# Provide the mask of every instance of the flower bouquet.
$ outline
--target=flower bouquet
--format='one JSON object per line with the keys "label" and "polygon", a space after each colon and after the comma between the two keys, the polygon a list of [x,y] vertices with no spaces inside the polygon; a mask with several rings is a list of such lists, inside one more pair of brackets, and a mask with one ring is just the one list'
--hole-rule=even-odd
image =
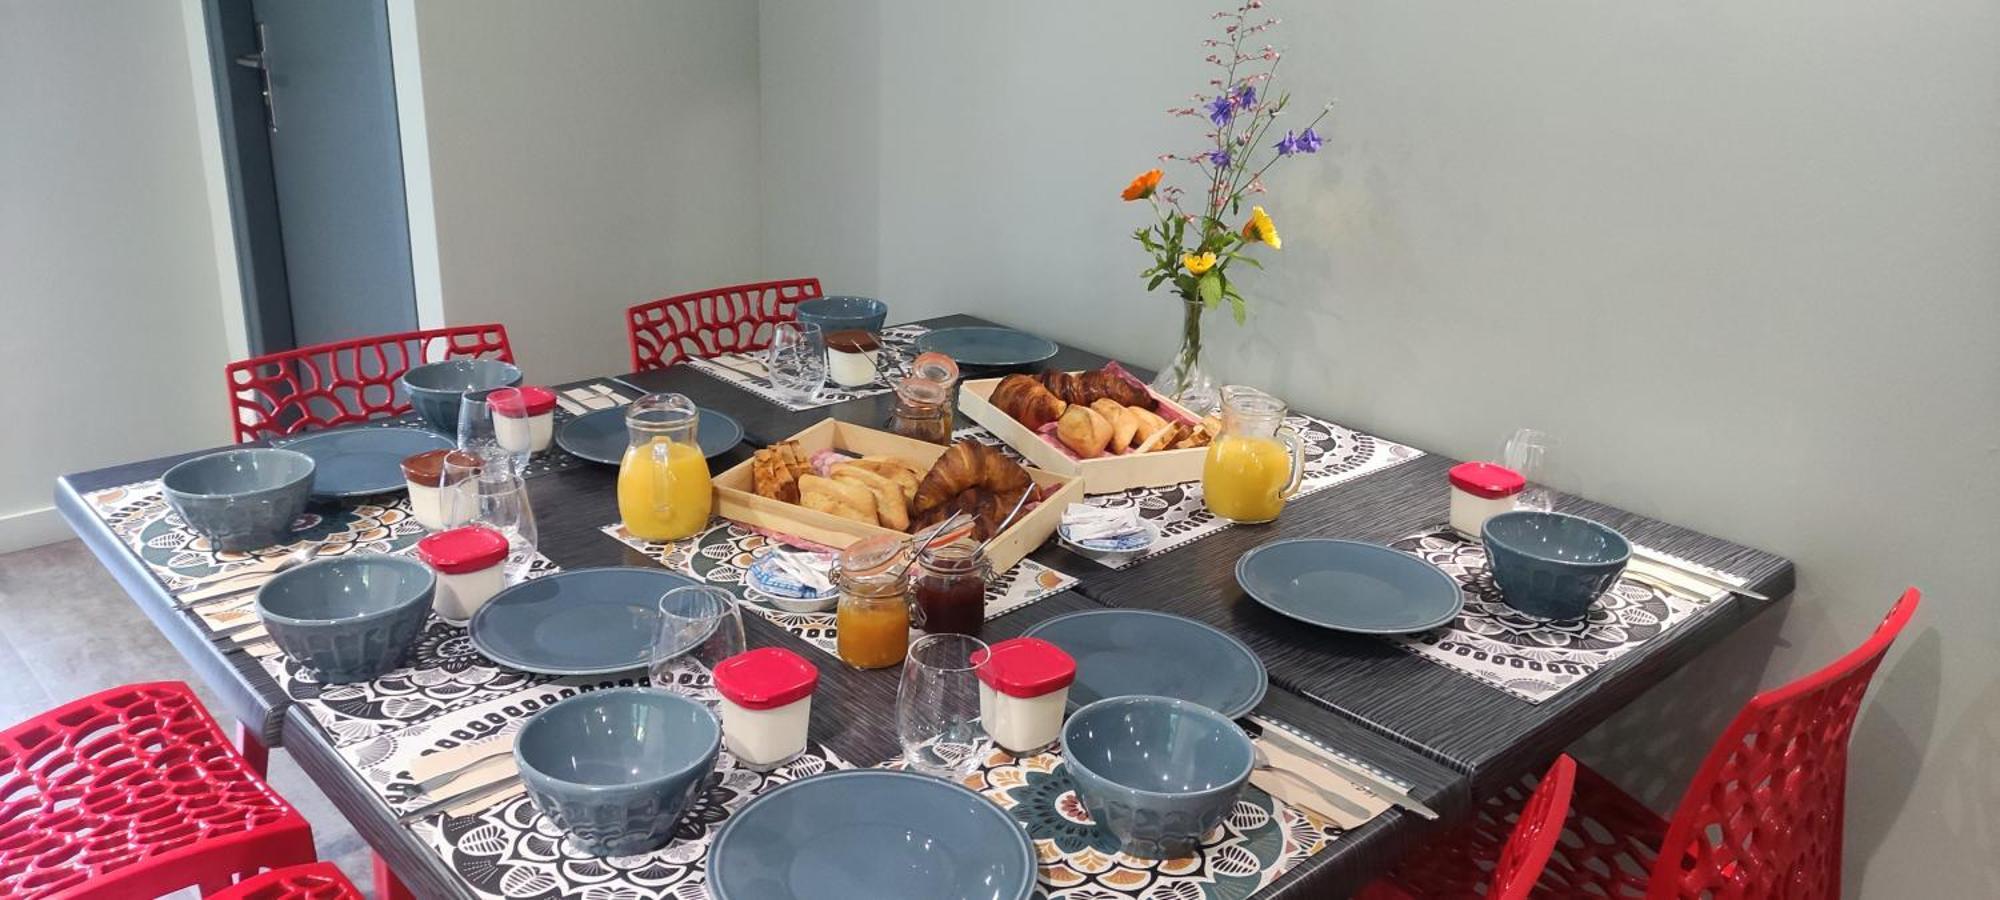
{"label": "flower bouquet", "polygon": [[1328,103],[1303,129],[1285,129],[1279,137],[1278,121],[1290,104],[1290,94],[1275,91],[1273,80],[1283,53],[1259,37],[1280,22],[1274,18],[1252,21],[1263,0],[1247,0],[1236,9],[1213,14],[1223,27],[1223,36],[1204,39],[1208,61],[1223,71],[1209,82],[1209,92],[1192,95],[1192,105],[1168,109],[1171,116],[1205,117],[1209,125],[1204,146],[1194,153],[1161,155],[1160,160],[1190,166],[1200,174],[1204,192],[1196,204],[1178,187],[1162,186],[1163,170],[1156,168],[1138,175],[1120,195],[1126,202],[1149,201],[1156,222],[1135,230],[1134,237],[1154,258],[1141,274],[1150,292],[1170,283],[1183,305],[1184,322],[1181,349],[1153,383],[1155,389],[1191,409],[1206,411],[1217,405],[1217,388],[1202,368],[1201,316],[1226,302],[1239,325],[1247,314],[1246,301],[1229,275],[1235,263],[1262,268],[1262,262],[1248,252],[1261,245],[1277,250],[1283,246],[1274,222],[1262,205],[1251,205],[1247,218],[1242,211],[1246,197],[1265,193],[1262,175],[1281,158],[1317,152],[1324,142],[1314,129],[1332,107]]}

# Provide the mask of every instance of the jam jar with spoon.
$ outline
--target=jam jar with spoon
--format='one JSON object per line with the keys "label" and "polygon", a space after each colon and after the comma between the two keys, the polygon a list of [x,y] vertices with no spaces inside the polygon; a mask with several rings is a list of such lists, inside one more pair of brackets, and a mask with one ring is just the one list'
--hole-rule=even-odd
{"label": "jam jar with spoon", "polygon": [[981,546],[969,540],[960,540],[952,543],[925,548],[918,555],[918,571],[913,586],[915,601],[916,627],[928,634],[949,633],[978,636],[983,628],[986,587],[994,575]]}
{"label": "jam jar with spoon", "polygon": [[860,539],[843,550],[837,559],[833,579],[840,592],[836,614],[836,654],[847,663],[861,669],[883,668],[900,664],[907,653],[911,623],[907,558],[908,541],[900,537],[883,536]]}
{"label": "jam jar with spoon", "polygon": [[898,435],[939,444],[951,443],[954,410],[953,395],[959,376],[958,366],[949,356],[934,351],[918,355],[911,363],[909,374],[895,383],[896,402],[887,429]]}

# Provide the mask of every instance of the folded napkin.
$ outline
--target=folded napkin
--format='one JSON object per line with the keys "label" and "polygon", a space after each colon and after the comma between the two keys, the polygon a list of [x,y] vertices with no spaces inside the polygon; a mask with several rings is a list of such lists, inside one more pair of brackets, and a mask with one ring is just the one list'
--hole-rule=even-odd
{"label": "folded napkin", "polygon": [[1064,535],[1072,541],[1093,541],[1110,539],[1143,533],[1146,527],[1136,507],[1101,507],[1080,503],[1071,503],[1065,509],[1061,522]]}

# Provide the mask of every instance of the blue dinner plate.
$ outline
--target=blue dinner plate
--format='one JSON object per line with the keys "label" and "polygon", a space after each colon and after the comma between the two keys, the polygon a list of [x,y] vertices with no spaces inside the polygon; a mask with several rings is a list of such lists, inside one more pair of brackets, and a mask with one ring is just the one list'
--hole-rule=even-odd
{"label": "blue dinner plate", "polygon": [[1267,688],[1267,673],[1261,661],[1242,642],[1198,621],[1158,612],[1122,609],[1085,611],[1057,617],[1030,628],[1024,634],[1054,643],[1076,659],[1077,673],[1068,698],[1074,708],[1102,699],[1132,695],[1157,695],[1194,702],[1233,719],[1249,712],[1262,700]]}
{"label": "blue dinner plate", "polygon": [[1236,567],[1237,582],[1253,599],[1281,615],[1326,628],[1366,634],[1395,634],[1425,631],[1453,621],[1463,606],[1463,595],[1456,580],[1432,564],[1385,546],[1353,541],[1303,537],[1266,543],[1241,556]]}
{"label": "blue dinner plate", "polygon": [[[557,434],[556,441],[561,448],[573,455],[591,462],[615,466],[620,464],[629,442],[625,419],[625,408],[620,407],[594,411],[568,420]],[[699,420],[697,431],[698,443],[705,457],[713,458],[736,446],[742,440],[743,432],[741,426],[726,414],[705,408],[698,408]]]}
{"label": "blue dinner plate", "polygon": [[903,771],[849,770],[801,778],[764,793],[727,820],[711,844],[707,862],[708,889],[719,900],[1027,900],[1037,879],[1034,853],[1024,828],[999,806],[959,784]]}
{"label": "blue dinner plate", "polygon": [[343,499],[405,490],[407,484],[400,464],[407,457],[428,451],[454,447],[454,439],[429,430],[410,427],[379,427],[366,426],[319,432],[275,441],[273,445],[305,454],[315,462],[312,496],[321,499]]}
{"label": "blue dinner plate", "polygon": [[993,367],[1026,365],[1052,358],[1058,351],[1057,344],[1044,338],[1009,328],[985,326],[941,328],[916,337],[915,346],[921,352],[941,352],[951,357],[960,365]]}
{"label": "blue dinner plate", "polygon": [[524,671],[555,675],[601,675],[642,668],[648,664],[657,621],[658,600],[668,591],[698,583],[691,578],[654,568],[620,567],[564,571],[511,586],[495,595],[473,615],[468,628],[475,647],[491,660]]}

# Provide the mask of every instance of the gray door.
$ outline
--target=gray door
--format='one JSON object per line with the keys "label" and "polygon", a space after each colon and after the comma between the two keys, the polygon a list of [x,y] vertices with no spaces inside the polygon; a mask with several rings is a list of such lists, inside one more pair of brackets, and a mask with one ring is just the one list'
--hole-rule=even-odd
{"label": "gray door", "polygon": [[[257,304],[287,303],[294,346],[415,329],[417,320],[385,1],[376,0],[251,0],[269,93],[265,119],[281,243],[286,298],[258,296]],[[237,121],[238,129],[257,127],[254,121]],[[246,192],[261,187],[246,181]],[[265,310],[274,319],[280,310]]]}

